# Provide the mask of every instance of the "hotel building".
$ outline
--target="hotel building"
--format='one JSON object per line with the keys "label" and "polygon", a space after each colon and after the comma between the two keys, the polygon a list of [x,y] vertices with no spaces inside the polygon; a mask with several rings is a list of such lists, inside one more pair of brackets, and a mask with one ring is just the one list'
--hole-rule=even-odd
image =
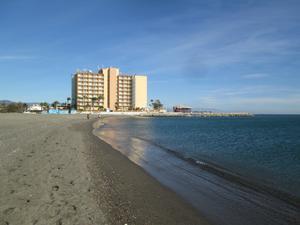
{"label": "hotel building", "polygon": [[147,77],[140,75],[126,75],[120,74],[119,68],[103,68],[98,71],[98,73],[94,73],[90,71],[81,71],[74,74],[72,78],[72,105],[79,111],[83,111],[88,110],[97,111],[101,109],[107,109],[115,111],[125,111],[137,109],[145,109],[147,106]]}

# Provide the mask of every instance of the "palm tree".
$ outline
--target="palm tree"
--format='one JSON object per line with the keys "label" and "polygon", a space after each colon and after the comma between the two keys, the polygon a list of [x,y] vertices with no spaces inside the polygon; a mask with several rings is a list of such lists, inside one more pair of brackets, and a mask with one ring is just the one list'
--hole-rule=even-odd
{"label": "palm tree", "polygon": [[71,102],[71,97],[68,97],[67,100],[67,104],[69,115],[71,112],[71,104],[70,100]]}
{"label": "palm tree", "polygon": [[56,107],[60,104],[59,101],[54,101],[52,104],[52,108],[53,106],[56,110],[58,108]]}
{"label": "palm tree", "polygon": [[84,111],[86,110],[86,107],[89,107],[89,103],[84,100],[88,99],[86,100],[90,99],[88,97],[88,95],[84,95],[83,97]]}
{"label": "palm tree", "polygon": [[151,105],[154,111],[158,111],[162,109],[163,108],[163,104],[161,103],[159,99],[154,100],[152,99],[149,101],[151,102],[150,107]]}
{"label": "palm tree", "polygon": [[103,108],[103,106],[100,106],[101,99],[102,100],[104,100],[104,95],[102,94],[100,94],[97,98],[99,106],[100,109],[100,107]]}
{"label": "palm tree", "polygon": [[91,106],[89,102],[87,102],[85,106],[86,106],[85,110],[91,109]]}
{"label": "palm tree", "polygon": [[47,110],[48,112],[49,108],[49,104],[46,102],[41,102],[40,105],[43,109],[43,110]]}
{"label": "palm tree", "polygon": [[26,111],[27,111],[28,105],[25,103],[23,103],[22,108],[23,112]]}
{"label": "palm tree", "polygon": [[97,97],[93,97],[91,98],[92,102],[92,108],[94,111],[94,105],[95,101],[99,100],[98,99]]}
{"label": "palm tree", "polygon": [[152,107],[152,104],[154,100],[152,99],[151,98],[149,106]]}
{"label": "palm tree", "polygon": [[[83,104],[83,111],[85,111],[87,106],[88,106],[88,102],[86,102],[86,99],[88,99],[88,96],[86,95],[82,95],[84,96],[79,96],[76,98],[83,100],[82,102]],[[78,108],[77,109],[78,111]]]}

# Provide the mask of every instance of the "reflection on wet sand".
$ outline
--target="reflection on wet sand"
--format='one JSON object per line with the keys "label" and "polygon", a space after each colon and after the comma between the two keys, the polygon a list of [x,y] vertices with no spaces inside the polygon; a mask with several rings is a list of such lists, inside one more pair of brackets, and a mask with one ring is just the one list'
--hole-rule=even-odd
{"label": "reflection on wet sand", "polygon": [[117,119],[111,119],[108,124],[95,130],[96,135],[126,156],[163,184],[177,193],[190,203],[212,222],[215,224],[225,225],[254,224],[297,224],[297,208],[287,203],[272,196],[257,192],[250,188],[245,187],[204,170],[200,167],[190,163],[153,144],[138,137],[132,137],[129,132],[116,126]]}

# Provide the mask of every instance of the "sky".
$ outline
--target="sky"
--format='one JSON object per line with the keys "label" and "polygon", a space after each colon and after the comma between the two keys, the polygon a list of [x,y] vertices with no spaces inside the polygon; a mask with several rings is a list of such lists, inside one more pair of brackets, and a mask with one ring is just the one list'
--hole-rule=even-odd
{"label": "sky", "polygon": [[168,108],[178,104],[190,105],[195,109],[214,109],[220,111],[245,111],[255,113],[300,113],[300,0],[279,1],[275,0],[205,0],[80,0],[0,0],[0,99],[29,102],[42,102],[65,101],[71,94],[71,76],[79,69],[86,69],[96,71],[100,67],[116,66],[125,74],[146,74],[148,78],[148,99],[159,99]]}

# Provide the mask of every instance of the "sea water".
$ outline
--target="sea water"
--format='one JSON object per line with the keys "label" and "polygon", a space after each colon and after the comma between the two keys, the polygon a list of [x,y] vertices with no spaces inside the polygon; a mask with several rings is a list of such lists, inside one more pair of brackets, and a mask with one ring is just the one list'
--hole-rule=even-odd
{"label": "sea water", "polygon": [[199,162],[211,163],[247,179],[257,182],[290,194],[300,198],[300,115],[257,115],[253,117],[209,117],[205,118],[199,117],[153,117],[115,118],[107,120],[103,128],[110,140],[110,143],[115,143],[120,146],[132,146],[132,137],[136,140],[142,140],[162,149],[167,149],[184,158]]}

